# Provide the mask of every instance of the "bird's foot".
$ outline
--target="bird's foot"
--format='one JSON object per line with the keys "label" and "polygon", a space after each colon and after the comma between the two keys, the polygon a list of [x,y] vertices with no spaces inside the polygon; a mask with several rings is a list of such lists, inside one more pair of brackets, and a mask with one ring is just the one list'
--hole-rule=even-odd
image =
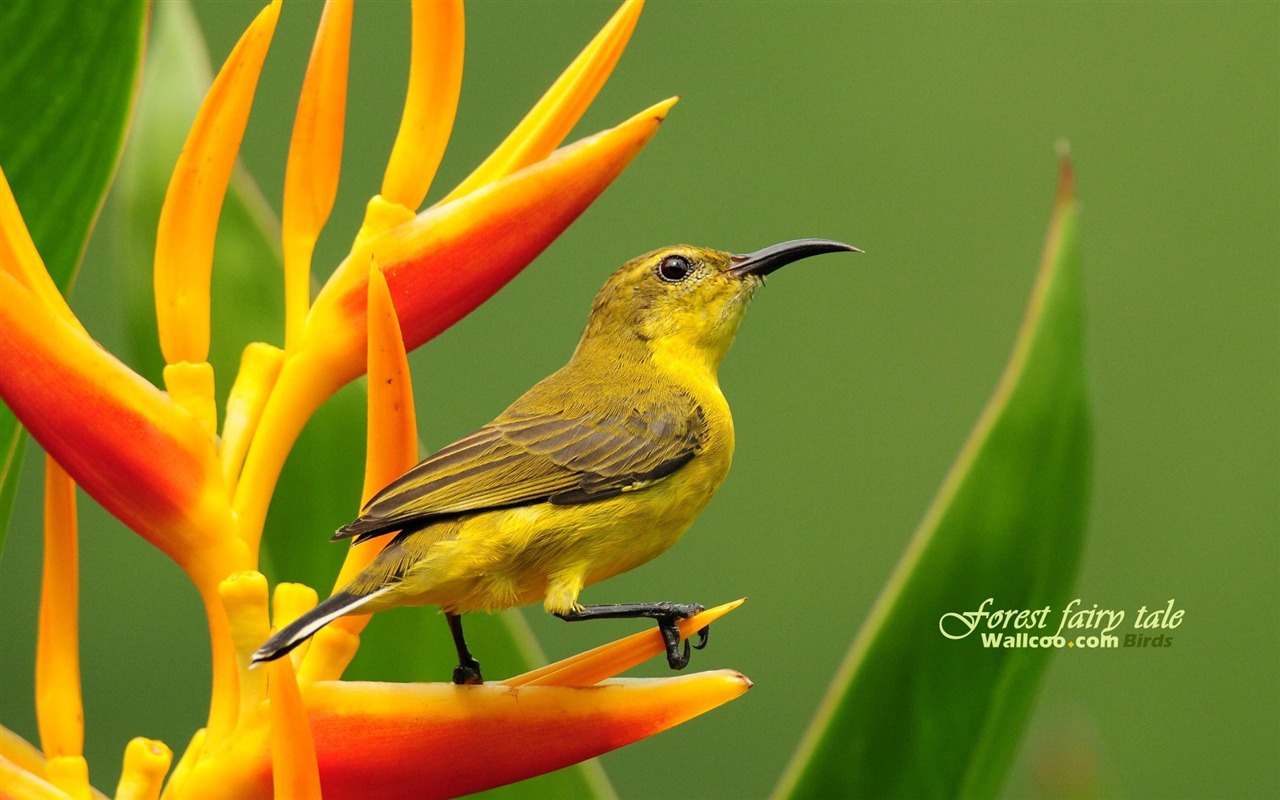
{"label": "bird's foot", "polygon": [[[683,670],[690,662],[690,640],[685,638],[681,647],[681,636],[677,622],[703,612],[706,608],[700,604],[684,604],[663,603],[657,604],[662,613],[655,615],[665,646],[669,667],[674,670]],[[706,647],[709,636],[709,626],[698,630],[698,641],[692,646],[700,650]]]}
{"label": "bird's foot", "polygon": [[[554,612],[560,618],[571,622],[591,619],[646,618],[655,620],[664,643],[669,666],[676,671],[687,667],[690,657],[690,641],[686,639],[681,643],[681,634],[677,623],[704,611],[705,607],[700,604],[680,604],[669,602],[639,603],[581,606],[572,611]],[[700,650],[706,646],[710,628],[704,627],[698,631],[698,640],[691,646]]]}
{"label": "bird's foot", "polygon": [[483,679],[479,662],[472,658],[461,663],[454,669],[453,673],[452,682],[457,685],[479,685],[483,683]]}

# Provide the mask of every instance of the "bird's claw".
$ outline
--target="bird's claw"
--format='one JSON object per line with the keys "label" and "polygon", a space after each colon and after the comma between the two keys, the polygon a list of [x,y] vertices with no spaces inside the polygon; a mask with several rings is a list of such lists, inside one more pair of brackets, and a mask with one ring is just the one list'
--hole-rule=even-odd
{"label": "bird's claw", "polygon": [[707,645],[709,637],[709,625],[702,628],[698,631],[698,641],[693,645],[694,649],[703,650]]}
{"label": "bird's claw", "polygon": [[[658,626],[664,641],[669,667],[674,670],[683,670],[690,662],[690,640],[686,637],[681,648],[681,635],[677,624],[679,620],[686,619],[704,611],[705,607],[700,604],[671,604],[669,613],[658,618]],[[698,630],[698,641],[691,646],[700,650],[706,647],[709,635],[709,625]]]}

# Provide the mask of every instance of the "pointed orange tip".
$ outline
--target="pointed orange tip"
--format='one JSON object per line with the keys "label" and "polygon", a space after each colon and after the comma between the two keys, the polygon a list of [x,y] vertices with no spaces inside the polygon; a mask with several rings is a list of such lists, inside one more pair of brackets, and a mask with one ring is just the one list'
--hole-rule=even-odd
{"label": "pointed orange tip", "polygon": [[[525,686],[593,686],[666,651],[659,631],[651,629],[624,638],[503,681],[501,685],[516,687]],[[678,623],[682,638],[687,638],[741,605],[746,597],[704,611]]]}
{"label": "pointed orange tip", "polygon": [[626,125],[634,124],[638,121],[648,119],[660,124],[664,121],[671,108],[679,102],[681,97],[677,95],[658,102],[638,113],[615,129],[610,129],[570,144],[561,150],[566,150],[576,146],[582,142],[590,141],[599,136],[605,135]]}
{"label": "pointed orange tip", "polygon": [[[384,274],[375,265],[370,272],[368,293],[367,369],[370,380],[368,386],[367,454],[362,502],[367,502],[376,492],[409,469],[418,461],[416,420],[410,370],[398,316]],[[368,557],[380,551],[380,547],[349,551],[348,559],[360,552]]]}

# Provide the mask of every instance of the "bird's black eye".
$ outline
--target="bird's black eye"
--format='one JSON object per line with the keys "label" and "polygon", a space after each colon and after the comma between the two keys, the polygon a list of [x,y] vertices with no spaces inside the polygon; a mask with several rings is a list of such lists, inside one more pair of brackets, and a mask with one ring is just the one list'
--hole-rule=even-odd
{"label": "bird's black eye", "polygon": [[657,268],[658,275],[662,280],[673,283],[682,281],[692,272],[692,264],[688,258],[680,255],[668,255],[662,259]]}

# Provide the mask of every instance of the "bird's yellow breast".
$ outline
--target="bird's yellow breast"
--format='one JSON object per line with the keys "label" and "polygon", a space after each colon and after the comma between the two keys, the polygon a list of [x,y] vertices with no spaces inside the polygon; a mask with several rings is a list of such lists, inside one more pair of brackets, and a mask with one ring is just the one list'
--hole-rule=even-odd
{"label": "bird's yellow breast", "polygon": [[667,361],[656,353],[654,380],[677,379],[699,405],[708,431],[701,449],[689,462],[668,477],[606,499],[574,505],[544,503],[492,511],[445,523],[456,529],[443,536],[410,537],[404,542],[407,548],[423,541],[424,551],[410,554],[414,564],[398,587],[376,605],[432,604],[452,613],[501,609],[542,601],[548,612],[566,612],[577,606],[580,589],[646,563],[675,544],[705,507],[728,474],[734,446],[734,432],[729,407],[715,380],[695,373],[693,368]]}

